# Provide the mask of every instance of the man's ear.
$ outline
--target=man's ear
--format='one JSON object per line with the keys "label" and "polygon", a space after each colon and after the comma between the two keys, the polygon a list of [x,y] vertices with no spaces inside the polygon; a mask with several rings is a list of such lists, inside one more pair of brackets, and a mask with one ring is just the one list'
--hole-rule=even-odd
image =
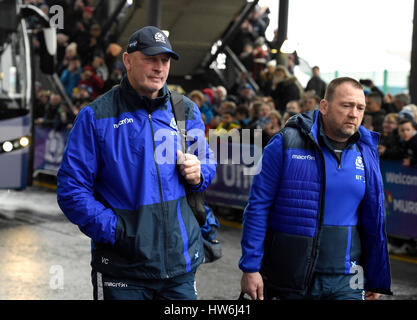
{"label": "man's ear", "polygon": [[123,55],[123,62],[127,72],[128,71],[129,71],[131,66],[129,56],[130,55],[126,52],[124,52]]}
{"label": "man's ear", "polygon": [[328,101],[324,99],[323,98],[320,102],[320,112],[324,115],[326,115],[328,110]]}

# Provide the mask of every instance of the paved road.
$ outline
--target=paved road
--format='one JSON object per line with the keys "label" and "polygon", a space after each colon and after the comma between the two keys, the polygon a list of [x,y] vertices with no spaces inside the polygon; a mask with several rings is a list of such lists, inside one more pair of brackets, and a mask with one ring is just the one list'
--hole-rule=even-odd
{"label": "paved road", "polygon": [[[90,240],[79,231],[77,227],[69,222],[64,216],[56,203],[56,197],[54,191],[33,187],[21,192],[11,191],[0,191],[0,262],[0,300],[26,299],[41,300],[92,300],[92,289],[90,277]],[[240,290],[240,279],[241,273],[237,267],[237,263],[240,256],[240,229],[223,225],[219,230],[218,237],[222,244],[223,257],[214,263],[204,264],[197,271],[197,288],[200,299],[216,300],[221,299],[236,299]],[[409,262],[392,259],[393,291],[397,294],[392,297],[382,297],[386,299],[417,299],[417,259],[411,258]]]}

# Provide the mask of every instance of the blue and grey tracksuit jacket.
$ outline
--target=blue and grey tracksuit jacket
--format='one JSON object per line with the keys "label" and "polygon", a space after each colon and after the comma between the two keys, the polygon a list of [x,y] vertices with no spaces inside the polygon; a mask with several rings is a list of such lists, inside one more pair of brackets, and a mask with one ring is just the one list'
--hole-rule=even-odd
{"label": "blue and grey tracksuit jacket", "polygon": [[[358,252],[349,241],[353,235],[345,224],[345,219],[328,219],[333,228],[324,225],[324,217],[326,203],[326,175],[325,156],[318,140],[319,110],[293,116],[287,123],[284,129],[274,137],[265,149],[262,160],[262,170],[253,180],[249,197],[249,201],[244,213],[242,240],[242,256],[239,263],[240,269],[245,272],[261,272],[265,280],[265,285],[282,292],[297,292],[303,294],[309,289],[314,271],[327,266],[317,265],[320,252],[330,250],[321,250],[321,239],[328,247],[332,240],[340,242],[340,232],[334,232],[338,227],[346,236],[347,247],[340,255],[348,257]],[[377,149],[378,135],[360,126],[360,138],[356,143],[362,158],[358,165],[362,167],[364,177],[353,168],[352,175],[358,175],[361,181],[365,180],[365,190],[362,201],[358,207],[355,222],[360,240],[360,257],[360,263],[364,271],[365,289],[369,291],[390,294],[390,270],[384,221],[384,196]],[[337,217],[340,204],[331,204]],[[353,261],[346,260],[348,266]]]}
{"label": "blue and grey tracksuit jacket", "polygon": [[[156,100],[138,95],[125,76],[120,84],[81,110],[77,117],[69,138],[58,174],[58,204],[70,221],[78,225],[81,231],[92,239],[92,267],[103,274],[119,278],[144,279],[164,279],[187,273],[203,262],[204,251],[200,228],[187,202],[183,179],[176,165],[176,151],[181,145],[169,98],[170,94],[166,86],[161,89]],[[216,166],[213,155],[204,136],[204,127],[198,107],[190,100],[184,97],[187,134],[196,140],[194,149],[201,162],[202,184],[192,188],[196,192],[201,192],[210,184],[215,174]]]}

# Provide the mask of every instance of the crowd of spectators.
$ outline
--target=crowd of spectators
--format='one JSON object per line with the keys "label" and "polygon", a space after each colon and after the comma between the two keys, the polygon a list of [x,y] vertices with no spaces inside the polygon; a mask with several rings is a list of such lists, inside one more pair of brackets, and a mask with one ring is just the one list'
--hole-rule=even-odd
{"label": "crowd of spectators", "polygon": [[[293,68],[297,61],[296,53],[288,56],[286,66],[278,65],[274,57],[270,53],[276,40],[277,31],[273,42],[267,42],[264,37],[266,28],[269,22],[267,18],[268,9],[256,8],[252,15],[243,22],[237,35],[230,46],[248,70],[248,74],[240,74],[237,80],[237,85],[232,86],[229,91],[224,86],[209,87],[202,90],[194,90],[189,94],[190,99],[197,101],[206,125],[207,138],[212,134],[221,135],[226,133],[230,136],[233,129],[237,133],[242,129],[260,129],[262,133],[262,147],[266,145],[273,135],[277,133],[285,124],[290,117],[298,113],[318,109],[320,101],[324,96],[327,85],[320,77],[320,70],[317,65],[312,68],[312,76],[304,89],[293,73]],[[366,128],[380,133],[379,152],[381,159],[400,160],[406,166],[412,166],[417,165],[417,107],[410,103],[410,97],[404,93],[398,94],[393,96],[389,93],[385,94],[369,79],[362,79],[362,83],[366,97],[366,112],[362,123]],[[248,80],[248,75],[258,83],[260,90],[256,93]]]}
{"label": "crowd of spectators", "polygon": [[[285,124],[290,117],[298,113],[318,109],[321,98],[314,90],[302,90],[298,99],[294,99],[287,101],[284,108],[278,107],[273,97],[260,92],[256,93],[247,84],[239,91],[237,96],[228,93],[225,87],[221,86],[192,91],[189,95],[190,99],[196,102],[202,114],[202,118],[205,123],[207,136],[227,134],[231,136],[232,129],[238,136],[240,129],[262,129],[262,146],[265,147],[268,142]],[[362,124],[368,129],[380,133],[379,152],[381,159],[402,161],[404,166],[417,166],[417,106],[410,104],[410,97],[404,93],[397,94],[393,96],[389,93],[385,95],[375,86],[368,87],[364,85],[364,90],[366,97],[366,110]],[[284,70],[283,66],[278,65],[275,69]]]}
{"label": "crowd of spectators", "polygon": [[[40,83],[36,83],[37,92],[35,104],[35,123],[43,127],[53,128],[59,130],[65,128],[70,129],[74,120],[80,109],[96,98],[110,89],[115,85],[120,83],[124,69],[123,63],[116,59],[122,50],[121,46],[104,38],[100,24],[94,18],[93,0],[63,0],[59,1],[37,0],[26,0],[25,3],[37,6],[49,16],[49,6],[56,4],[62,5],[64,12],[64,29],[57,29],[57,47],[56,70],[67,95],[71,101],[71,105],[58,93],[41,87]],[[35,48],[39,47],[39,40],[35,37],[33,41]]]}
{"label": "crowd of spectators", "polygon": [[371,130],[379,132],[381,135],[378,151],[381,159],[390,160],[400,160],[404,166],[417,166],[417,160],[417,106],[410,104],[410,99],[408,95],[403,93],[392,96],[389,94],[377,97],[369,93],[367,96],[367,110],[368,108],[368,99],[372,103],[376,105],[370,112],[366,111],[366,115],[370,120],[364,119],[364,126]]}
{"label": "crowd of spectators", "polygon": [[[269,43],[265,38],[265,32],[269,22],[267,8],[256,7],[252,13],[241,25],[230,46],[249,72],[240,74],[235,83],[229,90],[222,86],[210,86],[189,92],[188,97],[196,103],[200,110],[206,127],[206,136],[239,133],[244,129],[249,129],[262,135],[262,148],[282,128],[290,117],[298,113],[318,109],[327,85],[320,77],[320,70],[318,66],[312,67],[312,76],[304,89],[292,72],[298,58],[295,54],[287,56],[286,65],[277,65],[276,57],[270,53],[277,40],[277,30],[273,40]],[[38,82],[36,87],[37,95],[35,114],[37,124],[58,129],[71,128],[74,119],[81,108],[120,82],[124,69],[123,64],[116,59],[122,49],[117,43],[107,43],[101,36],[101,27],[94,19],[93,1],[85,0],[74,0],[65,9],[67,25],[58,34],[58,46],[57,67],[59,76],[67,94],[72,99],[73,107],[68,106],[59,94],[42,89]],[[367,105],[363,123],[366,128],[381,133],[379,152],[381,159],[401,160],[405,166],[417,165],[417,106],[410,104],[409,96],[403,93],[395,95],[385,94],[370,80],[360,80],[364,87]],[[31,0],[25,2],[37,5],[46,12],[48,8],[48,0]],[[259,86],[259,91],[255,91],[248,80],[250,76]]]}

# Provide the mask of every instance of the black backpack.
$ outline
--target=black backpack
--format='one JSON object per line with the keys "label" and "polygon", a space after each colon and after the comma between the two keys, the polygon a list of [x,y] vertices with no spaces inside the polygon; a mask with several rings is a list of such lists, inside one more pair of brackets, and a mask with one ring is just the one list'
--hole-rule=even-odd
{"label": "black backpack", "polygon": [[[178,130],[179,130],[181,137],[181,142],[183,151],[185,154],[188,150],[188,146],[186,142],[187,138],[187,132],[185,126],[185,112],[183,96],[175,91],[171,91],[171,103]],[[184,180],[185,187],[186,191],[187,200],[189,205],[193,212],[201,228],[206,222],[206,211],[204,206],[205,202],[204,192],[192,192],[189,187],[189,184]]]}
{"label": "black backpack", "polygon": [[[218,240],[214,239],[219,224],[217,219],[211,211],[211,210],[206,203],[205,199],[204,192],[193,192],[189,189],[189,185],[185,181],[186,194],[188,203],[192,210],[199,224],[200,228],[204,226],[206,228],[206,220],[210,225],[209,227],[214,234],[210,235],[203,232],[203,238],[205,257],[204,262],[207,263],[215,261],[222,257],[222,249],[221,244]],[[187,138],[187,132],[185,126],[185,112],[183,96],[175,91],[171,91],[171,103],[175,119],[176,119],[177,127],[180,133],[183,152],[187,153],[188,147],[186,142]],[[207,214],[211,214],[211,218],[207,220]]]}

